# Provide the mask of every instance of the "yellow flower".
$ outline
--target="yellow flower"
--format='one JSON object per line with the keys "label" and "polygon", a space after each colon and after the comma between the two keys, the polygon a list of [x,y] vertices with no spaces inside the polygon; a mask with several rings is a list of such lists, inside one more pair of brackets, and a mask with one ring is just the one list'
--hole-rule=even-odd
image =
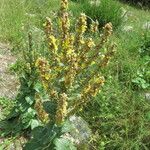
{"label": "yellow flower", "polygon": [[91,39],[93,38],[89,38],[87,41],[87,44],[88,48],[91,48],[95,46],[95,44],[93,40]]}

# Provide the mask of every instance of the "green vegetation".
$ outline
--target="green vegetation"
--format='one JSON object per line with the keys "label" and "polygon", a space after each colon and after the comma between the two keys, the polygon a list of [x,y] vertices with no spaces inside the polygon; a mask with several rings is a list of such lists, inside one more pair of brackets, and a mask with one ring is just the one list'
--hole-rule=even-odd
{"label": "green vegetation", "polygon": [[[0,118],[1,120],[5,118],[9,113],[11,109],[12,109],[15,104],[15,102],[10,100],[11,99],[3,98],[1,96],[0,101]],[[3,110],[3,111],[2,112],[2,110]]]}
{"label": "green vegetation", "polygon": [[[148,150],[150,146],[150,126],[150,101],[144,97],[145,93],[150,93],[150,34],[147,23],[150,22],[150,10],[137,9],[126,4],[110,0],[100,1],[102,2],[98,6],[92,5],[83,0],[72,0],[69,5],[70,13],[74,15],[70,23],[74,22],[81,12],[85,12],[87,16],[94,20],[98,20],[101,26],[111,21],[115,30],[110,40],[115,42],[117,46],[117,51],[108,67],[100,71],[105,76],[105,83],[99,94],[86,105],[82,110],[77,112],[77,116],[81,116],[84,120],[88,122],[89,126],[92,131],[92,136],[88,146],[91,149],[102,150],[106,149],[123,150],[133,149],[140,150]],[[42,99],[47,99],[48,97],[41,84],[39,84],[38,75],[35,71],[35,65],[32,61],[38,58],[40,54],[49,60],[47,45],[45,41],[44,26],[46,16],[52,18],[54,27],[58,23],[56,11],[59,7],[59,1],[53,0],[46,1],[42,0],[26,0],[22,1],[16,0],[0,0],[0,23],[0,37],[1,41],[9,41],[14,47],[14,52],[16,52],[16,57],[25,56],[24,59],[18,59],[18,62],[10,68],[17,72],[20,79],[21,87],[18,95],[16,99],[16,107],[18,111],[10,110],[13,106],[9,99],[3,98],[0,99],[0,110],[4,116],[0,116],[1,121],[5,117],[9,117],[7,124],[7,131],[0,133],[1,134],[18,136],[23,134],[27,137],[31,135],[31,130],[34,129],[32,134],[34,138],[26,147],[26,149],[37,149],[34,147],[39,146],[36,141],[43,136],[43,132],[50,134],[45,134],[46,141],[42,141],[41,146],[50,142],[52,136],[60,133],[60,127],[59,129],[49,124],[43,125],[47,123],[47,113],[50,114],[56,111],[56,105],[44,102],[43,106],[39,102],[41,108],[46,110],[41,112],[46,116],[44,120],[40,121],[40,117],[34,107],[35,99],[38,99],[37,94],[42,93]],[[55,144],[58,150],[61,146],[63,150],[69,150],[69,147],[75,148],[68,140],[64,140],[61,137],[61,140],[56,140]],[[69,126],[70,122],[65,127],[64,132],[68,132],[72,126]],[[16,119],[12,122],[11,118],[20,116],[20,120],[16,123]],[[32,41],[29,34],[29,43],[28,40],[28,32],[32,33]],[[87,31],[85,36],[89,36],[89,31]],[[99,36],[96,35],[94,40],[97,40]],[[90,134],[89,128],[85,130]],[[30,49],[31,44],[34,52]],[[28,66],[25,65],[28,60]],[[75,31],[73,27],[71,31]],[[18,108],[17,104],[21,104]],[[85,129],[84,124],[82,127]],[[100,34],[102,33],[100,28]]]}

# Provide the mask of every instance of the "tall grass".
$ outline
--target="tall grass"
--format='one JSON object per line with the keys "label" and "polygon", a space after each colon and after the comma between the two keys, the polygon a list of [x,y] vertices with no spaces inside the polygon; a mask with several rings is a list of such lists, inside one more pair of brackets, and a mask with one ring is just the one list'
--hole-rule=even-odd
{"label": "tall grass", "polygon": [[40,0],[34,1],[36,0],[21,0],[23,1],[17,0],[1,0],[0,3],[0,27],[0,39],[2,40],[11,41],[9,42],[14,43],[18,46],[21,43],[23,38],[26,36],[27,32],[28,31],[34,26],[39,27],[39,28],[43,26],[43,21],[47,15],[51,13],[50,12],[56,9],[57,9],[58,6],[55,4],[59,1],[58,0],[54,0],[48,1]]}

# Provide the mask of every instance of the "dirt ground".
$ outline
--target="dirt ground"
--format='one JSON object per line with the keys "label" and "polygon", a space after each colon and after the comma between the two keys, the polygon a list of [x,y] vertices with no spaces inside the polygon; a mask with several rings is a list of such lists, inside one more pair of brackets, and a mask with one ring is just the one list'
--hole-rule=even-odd
{"label": "dirt ground", "polygon": [[15,63],[16,59],[13,55],[12,57],[11,50],[10,52],[11,48],[8,44],[6,44],[0,43],[0,97],[7,97],[12,99],[16,96],[17,90],[17,78],[14,74],[10,73],[9,68],[10,65],[14,63]]}

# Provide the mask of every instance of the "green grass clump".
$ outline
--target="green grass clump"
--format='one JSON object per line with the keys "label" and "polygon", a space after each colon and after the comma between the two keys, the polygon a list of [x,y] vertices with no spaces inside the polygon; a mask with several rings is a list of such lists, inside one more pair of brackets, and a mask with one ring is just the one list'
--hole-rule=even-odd
{"label": "green grass clump", "polygon": [[[74,9],[73,7],[73,12],[77,13],[76,12],[78,8],[80,12],[83,12],[92,19],[94,20],[98,20],[99,23],[101,27],[105,25],[106,23],[110,22],[112,23],[114,28],[116,28],[120,26],[122,24],[123,18],[120,4],[116,1],[110,0],[92,1],[94,2],[90,1],[86,0],[88,1],[79,1],[79,8],[75,7]],[[89,20],[89,24],[90,22],[92,20]]]}

